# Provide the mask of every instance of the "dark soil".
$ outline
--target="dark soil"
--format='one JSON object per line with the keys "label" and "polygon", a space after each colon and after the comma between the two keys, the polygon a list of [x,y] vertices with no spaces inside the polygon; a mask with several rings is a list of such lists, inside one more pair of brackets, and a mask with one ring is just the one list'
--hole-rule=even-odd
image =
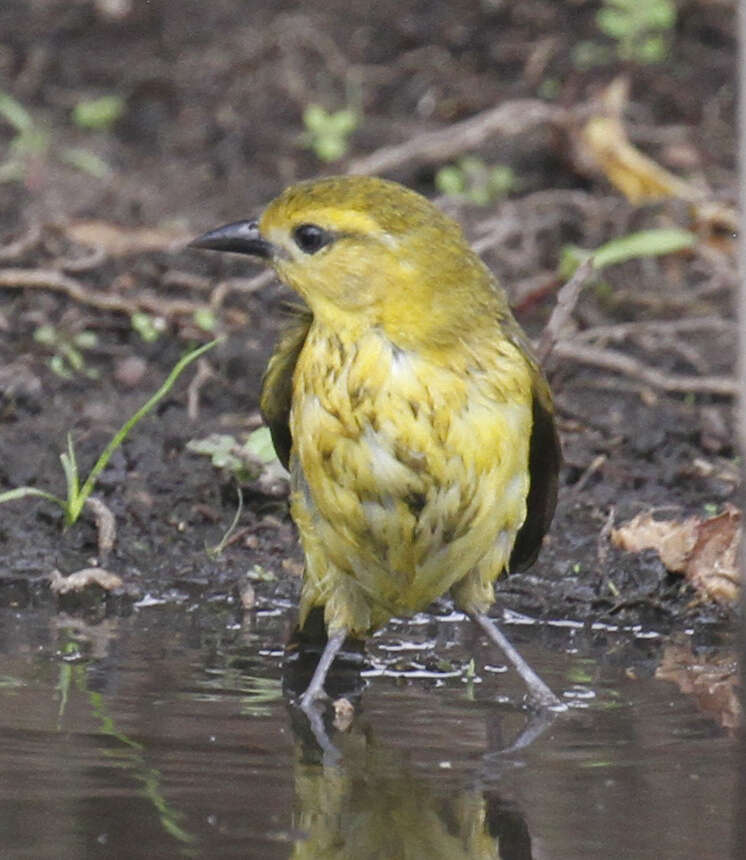
{"label": "dark soil", "polygon": [[[87,264],[92,249],[71,238],[70,224],[91,218],[127,228],[164,229],[183,240],[221,222],[253,215],[286,184],[330,170],[299,143],[304,106],[317,102],[332,110],[357,101],[364,117],[350,141],[349,160],[512,100],[552,93],[555,103],[570,108],[586,101],[622,70],[630,75],[632,93],[628,116],[637,143],[667,167],[710,187],[722,199],[734,187],[734,7],[728,3],[682,2],[669,59],[651,66],[611,62],[585,71],[573,65],[573,48],[583,39],[607,44],[594,25],[597,2],[538,0],[520,3],[314,2],[258,2],[165,0],[121,5],[121,18],[102,0],[10,1],[0,11],[0,68],[3,89],[21,103],[48,136],[46,149],[24,156],[21,181],[0,184],[0,227],[7,249],[0,266],[66,274],[96,293],[137,301],[142,292],[202,304],[219,281],[250,276],[243,260],[218,259],[174,246],[117,254],[109,247]],[[730,400],[709,393],[665,392],[632,378],[565,360],[550,365],[565,453],[558,513],[540,560],[531,571],[503,582],[499,601],[529,615],[624,621],[663,629],[722,621],[728,610],[699,601],[653,554],[626,556],[608,547],[605,526],[613,509],[616,523],[653,507],[672,517],[718,508],[736,494]],[[217,309],[217,328],[228,340],[207,356],[212,374],[199,390],[197,419],[187,417],[187,386],[194,369],[131,435],[101,477],[96,492],[116,516],[117,542],[106,567],[122,576],[126,587],[86,606],[93,615],[125,611],[140,596],[234,600],[253,570],[275,575],[254,583],[261,603],[294,600],[301,556],[284,502],[247,485],[237,539],[216,558],[205,552],[221,538],[236,511],[236,483],[185,446],[211,432],[241,434],[256,426],[259,382],[289,294],[273,282],[253,291],[232,291]],[[20,287],[0,273],[0,408],[0,492],[23,484],[64,492],[59,457],[71,432],[83,475],[116,428],[149,396],[188,346],[209,338],[186,313],[167,313],[167,330],[151,344],[140,339],[126,312],[107,310],[54,289]],[[600,177],[581,172],[563,135],[541,125],[517,136],[494,136],[475,153],[487,163],[509,163],[518,179],[509,200],[486,207],[449,203],[475,240],[489,219],[510,217],[512,226],[485,255],[517,301],[521,323],[538,335],[553,305],[560,249],[570,241],[589,248],[644,226],[691,226],[688,212],[673,204],[632,208]],[[731,319],[732,249],[703,242],[705,249],[690,256],[633,262],[608,270],[604,283],[588,288],[575,314],[579,328],[637,320],[678,320],[686,316]],[[86,516],[66,531],[54,505],[27,498],[0,507],[0,605],[22,607],[53,600],[47,586],[51,568],[69,574],[97,557],[96,528]],[[657,336],[609,345],[669,374],[728,375],[733,366],[733,329],[686,334],[686,344]],[[98,345],[83,351],[85,367],[63,379],[47,363],[58,349],[37,343],[34,333],[47,324],[67,341],[81,331],[95,331]],[[124,113],[111,129],[93,134],[74,126],[70,109],[83,99],[114,93],[124,98]],[[433,197],[436,164],[420,157],[387,174]],[[67,164],[63,156],[70,147],[86,148],[111,166],[106,178],[95,178]],[[2,121],[0,145],[10,145],[15,133]],[[541,191],[557,192],[556,203],[541,202]]]}

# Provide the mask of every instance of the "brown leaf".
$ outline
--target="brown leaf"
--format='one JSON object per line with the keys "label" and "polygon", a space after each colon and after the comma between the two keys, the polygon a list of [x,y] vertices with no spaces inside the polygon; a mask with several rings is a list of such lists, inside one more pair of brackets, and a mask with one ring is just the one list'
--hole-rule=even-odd
{"label": "brown leaf", "polygon": [[699,523],[697,534],[697,540],[686,567],[685,575],[694,587],[710,599],[720,602],[735,602],[739,596],[740,574],[738,552],[741,536],[741,512],[729,504],[720,515],[705,520]]}
{"label": "brown leaf", "polygon": [[692,201],[701,198],[701,192],[665,169],[640,151],[630,142],[622,121],[622,114],[628,100],[629,83],[625,77],[617,77],[602,94],[598,114],[590,118],[580,132],[579,143],[583,161],[600,172],[634,204],[671,197]]}
{"label": "brown leaf", "polygon": [[672,572],[683,573],[688,559],[696,543],[696,524],[693,518],[682,522],[655,520],[651,513],[642,513],[617,529],[612,529],[611,538],[613,544],[626,551],[637,553],[650,548],[657,550],[666,568]]}
{"label": "brown leaf", "polygon": [[628,99],[629,81],[620,75],[601,94],[598,110],[582,127],[571,134],[578,166],[584,172],[604,175],[633,205],[669,198],[681,200],[691,204],[694,218],[699,226],[707,233],[722,231],[730,237],[738,230],[738,215],[733,208],[715,200],[711,192],[677,176],[643,153],[630,141],[623,123],[623,115]]}
{"label": "brown leaf", "polygon": [[704,598],[722,603],[732,603],[738,599],[740,580],[738,553],[741,536],[741,511],[729,504],[721,514],[706,519],[691,517],[683,521],[661,521],[653,519],[652,513],[643,513],[618,529],[612,530],[611,539],[615,545],[629,552],[639,552],[645,549],[656,549],[668,571],[682,573],[692,585]]}
{"label": "brown leaf", "polygon": [[721,654],[704,660],[692,652],[691,643],[685,645],[672,643],[666,646],[661,663],[654,674],[656,678],[676,683],[683,693],[694,696],[701,711],[713,717],[721,726],[732,730],[741,725],[742,712],[739,700],[737,662],[735,654]]}

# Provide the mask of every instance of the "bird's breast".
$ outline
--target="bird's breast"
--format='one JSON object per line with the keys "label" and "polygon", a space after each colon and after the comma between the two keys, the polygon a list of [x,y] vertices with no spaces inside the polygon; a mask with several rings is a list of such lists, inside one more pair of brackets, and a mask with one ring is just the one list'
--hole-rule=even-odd
{"label": "bird's breast", "polygon": [[450,366],[398,349],[375,330],[354,341],[346,341],[337,333],[312,329],[296,366],[291,414],[293,490],[292,507],[307,553],[314,546],[319,565],[328,564],[353,576],[367,592],[374,593],[396,610],[415,609],[430,602],[468,572],[497,541],[505,545],[507,554],[525,516],[528,485],[527,457],[531,423],[530,383],[527,367],[519,355],[481,362],[467,356],[461,366]]}

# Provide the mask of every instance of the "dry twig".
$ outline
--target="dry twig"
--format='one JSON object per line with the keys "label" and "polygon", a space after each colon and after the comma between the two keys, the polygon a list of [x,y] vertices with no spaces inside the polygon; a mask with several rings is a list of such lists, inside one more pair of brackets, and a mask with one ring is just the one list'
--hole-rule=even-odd
{"label": "dry twig", "polygon": [[209,362],[204,358],[200,358],[197,363],[197,370],[193,378],[188,385],[187,406],[187,412],[189,420],[193,422],[196,421],[199,415],[199,398],[202,387],[207,381],[215,376],[214,372]]}
{"label": "dry twig", "polygon": [[166,299],[161,296],[147,293],[140,293],[131,299],[121,295],[89,289],[77,280],[52,269],[34,269],[8,268],[0,270],[0,288],[29,288],[44,289],[63,293],[73,300],[102,310],[119,311],[129,315],[141,310],[167,317],[183,315],[191,315],[200,310],[207,310],[207,304],[179,299]]}
{"label": "dry twig", "polygon": [[430,163],[443,161],[478,147],[493,135],[511,136],[519,134],[541,124],[562,125],[568,123],[569,113],[566,109],[554,106],[539,100],[528,99],[510,101],[442,129],[420,134],[401,144],[383,147],[366,156],[350,161],[346,172],[353,174],[376,174],[398,168],[413,161]]}
{"label": "dry twig", "polygon": [[116,526],[114,516],[109,508],[105,505],[103,501],[96,497],[91,496],[86,500],[85,505],[93,514],[97,529],[98,537],[98,553],[101,564],[106,564],[108,557],[114,546],[116,538]]}
{"label": "dry twig", "polygon": [[570,318],[577,303],[580,294],[593,272],[593,259],[586,259],[577,269],[570,280],[559,291],[556,304],[540,338],[536,352],[539,363],[544,364],[552,351],[557,347],[561,332]]}
{"label": "dry twig", "polygon": [[663,391],[681,393],[709,394],[733,398],[737,393],[739,387],[735,378],[722,376],[696,376],[668,374],[647,365],[633,357],[614,350],[604,349],[566,341],[558,341],[553,348],[553,353],[559,358],[573,361],[613,371],[632,378]]}
{"label": "dry twig", "polygon": [[0,261],[5,262],[16,260],[24,255],[31,250],[38,244],[42,237],[42,230],[40,224],[32,224],[25,233],[15,240],[1,247],[0,248]]}

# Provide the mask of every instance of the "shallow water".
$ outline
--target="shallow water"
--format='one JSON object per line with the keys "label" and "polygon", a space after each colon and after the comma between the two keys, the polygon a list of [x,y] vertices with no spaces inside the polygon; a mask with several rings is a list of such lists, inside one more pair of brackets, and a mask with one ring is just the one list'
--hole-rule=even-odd
{"label": "shallow water", "polygon": [[237,614],[222,604],[194,606],[151,605],[92,626],[47,610],[0,610],[0,820],[3,858],[151,857],[458,859],[463,858],[722,858],[730,856],[730,800],[734,785],[734,739],[674,684],[652,678],[659,643],[654,633],[566,625],[528,626],[515,616],[505,630],[548,683],[571,706],[527,747],[505,752],[526,726],[520,683],[460,616],[416,617],[410,625],[393,623],[367,650],[373,662],[362,674],[347,672],[337,685],[368,686],[355,701],[357,713],[347,732],[330,728],[330,738],[343,757],[336,764],[321,755],[304,718],[288,706],[282,691],[282,648],[292,625],[283,611]]}

